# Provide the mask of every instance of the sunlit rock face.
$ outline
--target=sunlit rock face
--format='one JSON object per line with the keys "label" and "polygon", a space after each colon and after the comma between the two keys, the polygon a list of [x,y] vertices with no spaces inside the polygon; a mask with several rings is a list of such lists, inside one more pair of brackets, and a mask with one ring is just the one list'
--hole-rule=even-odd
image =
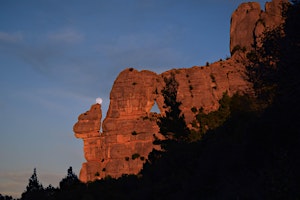
{"label": "sunlit rock face", "polygon": [[[177,92],[177,101],[181,102],[180,108],[185,117],[185,121],[189,127],[195,116],[191,108],[203,108],[205,112],[210,112],[219,108],[219,101],[226,91],[230,96],[238,92],[252,94],[252,86],[247,80],[245,73],[245,55],[240,53],[226,60],[217,62],[203,66],[195,66],[190,68],[178,69],[173,69],[160,74],[145,70],[139,71],[132,68],[126,69],[119,74],[114,83],[110,95],[110,105],[102,125],[102,131],[100,133],[102,113],[100,103],[91,106],[90,110],[80,115],[73,129],[77,138],[83,139],[84,145],[84,154],[86,162],[82,164],[80,175],[80,180],[85,182],[103,178],[109,176],[116,178],[126,174],[138,174],[153,148],[160,148],[153,144],[154,136],[163,139],[163,136],[159,132],[159,128],[157,125],[157,118],[165,113],[165,107],[162,91],[165,86],[164,79],[174,73],[175,78],[179,85]],[[258,43],[257,36],[263,32],[266,27],[274,27],[282,22],[281,11],[281,4],[279,0],[275,0],[266,4],[265,12],[261,11],[259,3],[242,3],[232,16],[230,42],[230,47],[231,51],[237,45],[248,48],[252,48],[253,44]],[[160,114],[152,113],[151,109],[156,102]],[[259,23],[262,18],[264,22],[262,29]],[[273,15],[274,21],[271,20]]]}
{"label": "sunlit rock face", "polygon": [[87,161],[86,163],[83,163],[82,168],[80,174],[80,178],[81,180],[86,182],[86,181],[90,180],[88,174],[89,170],[88,170],[87,166],[93,166],[93,163],[99,163],[99,159],[101,158],[103,153],[99,148],[101,148],[101,144],[100,135],[99,130],[100,132],[102,113],[100,104],[95,104],[91,106],[90,110],[78,116],[78,122],[74,125],[73,130],[75,133],[75,137],[82,139],[83,139],[84,145],[84,156]]}
{"label": "sunlit rock face", "polygon": [[83,163],[80,175],[80,179],[85,182],[110,176],[115,178],[119,177],[123,174],[138,174],[153,148],[160,148],[153,146],[154,136],[161,138],[156,121],[158,114],[149,112],[157,100],[158,108],[162,108],[163,99],[159,95],[155,89],[163,87],[159,85],[163,82],[158,75],[149,71],[139,71],[129,68],[120,73],[114,84],[110,94],[110,106],[102,127],[103,132],[99,133],[101,121],[101,108],[99,103],[91,107],[90,111],[80,115],[77,122],[74,126],[75,137],[83,139],[84,143],[84,154],[87,162]]}
{"label": "sunlit rock face", "polygon": [[90,110],[80,115],[77,122],[74,126],[75,137],[83,139],[84,143],[84,154],[87,162],[83,163],[80,175],[80,179],[85,182],[103,178],[109,175],[115,178],[119,177],[123,174],[138,174],[153,148],[159,148],[153,144],[154,136],[163,139],[163,136],[159,134],[159,128],[157,125],[157,117],[161,115],[150,112],[155,102],[163,116],[165,111],[162,90],[165,87],[164,78],[169,77],[171,73],[175,75],[175,78],[179,85],[177,93],[177,101],[182,102],[181,109],[188,125],[194,118],[194,114],[191,110],[192,107],[201,108],[208,112],[217,109],[219,105],[218,100],[222,98],[223,93],[226,91],[231,95],[239,91],[247,91],[252,86],[244,79],[244,66],[230,59],[229,60],[217,62],[205,67],[195,67],[184,69],[174,69],[163,73],[159,75],[153,72],[147,71],[138,71],[132,68],[127,69],[120,73],[115,81],[110,94],[110,105],[102,126],[102,133],[99,133],[101,122],[101,105],[97,104],[93,105]]}
{"label": "sunlit rock face", "polygon": [[73,129],[75,133],[76,137],[84,139],[84,138],[89,137],[92,135],[99,136],[99,133],[101,125],[101,120],[102,116],[101,105],[99,104],[95,104],[91,106],[90,110],[84,113],[80,114],[78,118],[78,122],[74,125]]}
{"label": "sunlit rock face", "polygon": [[261,46],[261,37],[263,32],[274,28],[281,24],[283,21],[282,13],[284,5],[288,3],[288,0],[274,0],[271,2],[267,2],[265,5],[265,11],[262,11],[260,4],[256,2],[242,3],[233,13],[231,18],[230,37],[230,52],[234,53],[234,49],[239,46],[241,48],[245,48],[246,51],[250,51],[257,46]]}

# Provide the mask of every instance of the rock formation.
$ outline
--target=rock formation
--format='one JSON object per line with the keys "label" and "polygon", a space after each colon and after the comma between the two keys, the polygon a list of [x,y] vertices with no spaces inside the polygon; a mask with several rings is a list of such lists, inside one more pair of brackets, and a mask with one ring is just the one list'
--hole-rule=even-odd
{"label": "rock formation", "polygon": [[110,106],[102,126],[103,132],[99,133],[101,121],[101,104],[94,104],[89,111],[79,116],[78,121],[74,126],[75,137],[83,139],[84,143],[84,151],[87,162],[83,164],[80,174],[80,179],[85,182],[96,179],[103,178],[108,175],[112,177],[118,177],[124,174],[137,174],[141,169],[149,153],[153,150],[154,133],[157,137],[161,137],[158,133],[158,127],[156,123],[157,114],[153,113],[149,113],[157,96],[156,91],[157,85],[161,82],[155,73],[148,71],[143,71],[139,72],[133,69],[128,69],[120,73],[114,84],[110,96]]}
{"label": "rock formation", "polygon": [[[164,81],[164,77],[168,77],[171,73],[175,74],[175,78],[179,85],[177,93],[177,101],[182,102],[181,109],[185,117],[186,123],[190,124],[195,117],[191,110],[192,107],[199,108],[203,107],[205,112],[209,112],[217,109],[219,105],[218,102],[222,97],[223,93],[227,91],[229,95],[239,92],[248,93],[252,93],[252,86],[247,80],[245,73],[245,67],[241,59],[245,59],[245,55],[237,54],[226,60],[213,63],[207,66],[195,66],[191,68],[179,69],[173,69],[160,74],[144,70],[140,72],[132,68],[126,69],[119,74],[113,85],[110,95],[110,105],[102,126],[102,132],[100,132],[102,113],[100,104],[92,105],[91,109],[78,117],[78,121],[73,128],[76,137],[84,140],[84,155],[87,162],[83,163],[80,175],[80,179],[85,182],[103,178],[107,176],[115,177],[119,177],[123,174],[138,174],[152,149],[160,147],[153,145],[154,136],[163,139],[163,136],[159,134],[159,128],[156,123],[157,118],[160,114],[150,112],[152,107],[156,103],[162,115],[165,113],[164,100],[161,92],[165,85]],[[236,46],[244,47],[249,50],[259,42],[259,38],[265,29],[274,27],[282,22],[281,11],[281,2],[288,2],[284,0],[275,0],[266,4],[265,12],[261,11],[259,3],[247,3],[241,4],[232,16],[230,35],[230,49],[233,55],[233,51]]]}
{"label": "rock formation", "polygon": [[250,51],[257,46],[259,47],[261,44],[260,40],[263,32],[267,30],[273,29],[283,22],[282,12],[285,4],[288,4],[289,0],[274,0],[271,2],[267,2],[265,5],[265,11],[262,11],[259,3],[255,2],[246,3],[242,3],[233,13],[231,18],[230,37],[230,51],[233,55],[236,50],[243,49],[243,51]]}
{"label": "rock formation", "polygon": [[101,123],[101,105],[97,104],[93,105],[90,110],[79,116],[78,121],[74,126],[75,137],[83,139],[84,143],[84,154],[87,162],[83,163],[79,178],[84,182],[104,177],[108,175],[112,177],[118,177],[124,174],[137,174],[141,169],[149,153],[155,148],[160,148],[153,146],[154,136],[161,138],[156,121],[159,114],[149,112],[156,101],[161,113],[164,113],[164,101],[161,92],[164,86],[163,77],[167,77],[174,72],[176,81],[179,83],[177,100],[182,102],[181,109],[185,115],[185,118],[188,124],[193,120],[194,115],[191,111],[192,106],[198,108],[202,107],[208,112],[218,108],[218,101],[222,96],[223,92],[227,91],[232,94],[238,91],[245,91],[252,87],[245,79],[243,65],[230,60],[215,63],[205,67],[194,67],[186,69],[174,69],[163,73],[159,75],[149,71],[138,71],[132,68],[126,69],[119,75],[114,83],[110,96],[110,106],[102,126],[102,133],[99,132]]}

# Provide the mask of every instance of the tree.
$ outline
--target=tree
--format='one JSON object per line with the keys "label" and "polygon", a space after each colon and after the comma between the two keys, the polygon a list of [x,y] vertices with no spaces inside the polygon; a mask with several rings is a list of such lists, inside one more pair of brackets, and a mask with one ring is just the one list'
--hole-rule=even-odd
{"label": "tree", "polygon": [[[169,77],[164,77],[165,86],[161,92],[164,98],[164,102],[166,110],[164,116],[159,117],[157,124],[158,124],[161,134],[165,136],[166,140],[160,140],[157,138],[155,138],[154,144],[160,145],[162,150],[157,150],[153,149],[148,156],[147,162],[145,163],[142,171],[143,177],[151,181],[155,182],[162,179],[166,177],[172,176],[174,168],[178,167],[179,160],[178,154],[175,156],[174,152],[178,152],[179,149],[183,150],[182,147],[189,143],[189,136],[190,132],[186,125],[185,121],[184,116],[181,112],[180,108],[181,102],[177,102],[177,97],[178,83],[175,78],[175,76],[172,72]],[[183,164],[184,162],[180,162]]]}
{"label": "tree", "polygon": [[[299,26],[299,13],[293,13],[299,5],[299,0],[295,0],[293,6],[289,3],[282,4],[282,16],[285,21],[284,23],[279,25],[275,28],[265,30],[262,37],[262,46],[259,47],[255,46],[253,51],[249,52],[246,56],[250,62],[247,67],[247,73],[249,80],[253,85],[258,99],[263,107],[264,108],[272,104],[276,96],[277,98],[282,78],[287,77],[287,70],[293,68],[290,61],[294,61],[293,55],[299,56],[296,51],[298,49],[295,39],[299,37],[299,30],[297,30]],[[296,74],[294,73],[289,75]]]}
{"label": "tree", "polygon": [[279,26],[276,28],[268,31],[264,33],[262,40],[262,46],[250,52],[246,55],[249,61],[249,65],[247,67],[247,73],[249,80],[253,85],[258,100],[265,105],[262,105],[265,107],[269,105],[273,102],[277,90],[278,84],[278,79],[280,75],[278,72],[278,62],[280,58],[282,52],[281,39],[283,35],[283,26]]}
{"label": "tree", "polygon": [[205,134],[208,130],[212,130],[217,128],[223,124],[230,116],[230,111],[231,97],[229,97],[228,93],[224,92],[222,97],[223,98],[219,100],[219,106],[218,110],[210,112],[211,113],[205,113],[202,107],[198,110],[194,107],[190,110],[196,114],[195,119],[192,123],[193,128],[190,135],[190,141],[196,141],[201,139]]}
{"label": "tree", "polygon": [[[273,97],[267,108],[260,119],[255,125],[250,137],[255,139],[249,142],[250,146],[257,147],[250,152],[260,152],[255,154],[257,155],[267,151],[259,157],[265,162],[264,167],[259,162],[259,173],[264,174],[264,191],[269,199],[295,199],[299,197],[299,180],[296,178],[299,177],[299,166],[298,157],[299,155],[300,131],[298,123],[300,116],[300,108],[299,104],[300,96],[300,83],[299,79],[300,73],[300,29],[300,6],[299,1],[293,1],[294,4],[289,5],[284,13],[285,23],[279,28],[284,34],[280,35],[275,39],[274,34],[274,30],[265,33],[264,44],[261,51],[259,48],[255,53],[259,59],[258,61],[265,61],[263,60],[275,61],[275,67],[271,69],[268,62],[253,63],[254,67],[249,69],[256,79],[260,81],[265,86],[275,86],[274,90],[261,90],[264,97]],[[258,70],[264,73],[263,76],[255,77],[255,74],[259,75]],[[257,151],[259,146],[262,151]]]}
{"label": "tree", "polygon": [[60,184],[60,189],[63,190],[67,190],[72,189],[72,188],[80,183],[80,181],[75,173],[74,174],[72,168],[71,165],[67,171],[67,176],[60,181],[59,186]]}
{"label": "tree", "polygon": [[167,109],[165,113],[165,116],[160,117],[157,123],[160,129],[160,133],[164,135],[167,139],[172,139],[180,142],[188,140],[189,130],[187,127],[184,119],[184,115],[181,112],[180,108],[179,108],[182,103],[177,101],[177,93],[178,85],[179,85],[175,78],[175,76],[172,72],[169,78],[165,77],[164,80],[165,84],[166,84],[163,90],[162,89],[162,94],[164,98],[164,102]]}
{"label": "tree", "polygon": [[57,196],[56,195],[59,190],[56,188],[54,188],[51,184],[46,188],[44,189],[45,193],[45,196],[47,200],[53,200],[57,199]]}
{"label": "tree", "polygon": [[28,192],[32,192],[42,190],[43,188],[42,184],[40,184],[36,173],[36,169],[35,167],[32,175],[29,180],[29,184],[27,185],[26,190]]}
{"label": "tree", "polygon": [[40,199],[44,198],[44,189],[41,183],[39,182],[36,171],[36,169],[35,167],[32,175],[29,180],[29,182],[24,193],[22,193],[22,200],[31,200]]}
{"label": "tree", "polygon": [[12,200],[14,199],[10,196],[4,195],[6,196],[4,196],[0,194],[0,200]]}

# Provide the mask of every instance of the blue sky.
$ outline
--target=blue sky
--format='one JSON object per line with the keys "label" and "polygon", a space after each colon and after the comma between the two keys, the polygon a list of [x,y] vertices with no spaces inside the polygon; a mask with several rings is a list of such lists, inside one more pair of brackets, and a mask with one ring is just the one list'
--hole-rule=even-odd
{"label": "blue sky", "polygon": [[133,67],[140,70],[147,69],[159,73],[174,68],[190,67],[224,59],[229,55],[229,40],[230,18],[232,13],[243,0],[211,0],[207,1],[191,0],[84,0],[0,0],[0,111],[0,193],[18,196],[24,191],[35,166],[39,179],[46,187],[50,184],[56,186],[65,175],[70,165],[78,175],[83,161],[83,142],[75,138],[72,131],[72,127],[77,120],[78,115],[88,110],[98,96],[103,99],[103,112],[105,116],[109,103],[109,93],[115,79],[122,70],[128,67]]}

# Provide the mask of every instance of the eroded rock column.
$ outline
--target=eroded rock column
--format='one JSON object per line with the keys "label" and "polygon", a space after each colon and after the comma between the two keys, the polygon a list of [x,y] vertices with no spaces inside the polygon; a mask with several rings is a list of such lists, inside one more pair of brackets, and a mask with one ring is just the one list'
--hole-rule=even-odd
{"label": "eroded rock column", "polygon": [[104,156],[103,154],[100,133],[101,121],[102,115],[101,104],[95,104],[91,106],[90,110],[78,116],[78,122],[74,125],[73,130],[76,137],[82,139],[84,144],[84,156],[87,162],[83,163],[81,169],[79,179],[85,182],[94,179],[95,175],[94,171],[100,171],[100,167],[101,160]]}

